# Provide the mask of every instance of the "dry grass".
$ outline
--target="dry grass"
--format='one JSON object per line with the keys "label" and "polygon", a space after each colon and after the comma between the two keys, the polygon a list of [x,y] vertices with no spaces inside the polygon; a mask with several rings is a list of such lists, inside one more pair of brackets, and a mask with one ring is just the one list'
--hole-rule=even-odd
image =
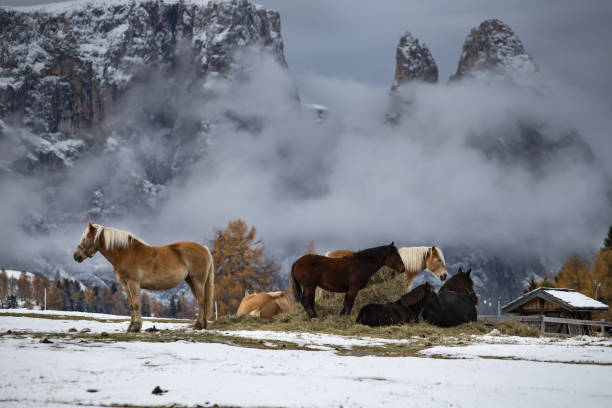
{"label": "dry grass", "polygon": [[350,336],[363,336],[396,339],[406,339],[414,336],[423,337],[434,343],[446,337],[462,337],[473,335],[485,334],[494,329],[499,330],[500,334],[533,337],[539,337],[539,332],[537,328],[520,322],[512,321],[502,321],[493,323],[477,322],[466,323],[452,328],[441,328],[422,321],[418,323],[374,328],[355,323],[355,316],[340,316],[336,314],[321,315],[318,319],[309,319],[300,305],[294,305],[291,311],[276,316],[269,320],[265,320],[250,316],[228,317],[221,318],[210,325],[210,329],[227,330],[261,330],[322,333]]}

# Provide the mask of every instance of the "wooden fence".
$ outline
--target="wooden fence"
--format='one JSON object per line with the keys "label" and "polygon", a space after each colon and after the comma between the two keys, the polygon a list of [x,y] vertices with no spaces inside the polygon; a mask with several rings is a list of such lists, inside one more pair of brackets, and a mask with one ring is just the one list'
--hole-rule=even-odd
{"label": "wooden fence", "polygon": [[507,316],[485,315],[479,315],[478,320],[489,322],[494,322],[506,320],[513,320],[535,325],[539,325],[541,333],[547,333],[546,328],[546,323],[561,325],[565,324],[568,325],[568,333],[573,334],[582,334],[577,332],[572,332],[571,328],[572,326],[577,327],[587,326],[592,327],[596,326],[601,328],[601,333],[603,334],[606,327],[612,328],[612,322],[608,322],[603,320],[599,321],[574,319],[560,318],[544,316]]}

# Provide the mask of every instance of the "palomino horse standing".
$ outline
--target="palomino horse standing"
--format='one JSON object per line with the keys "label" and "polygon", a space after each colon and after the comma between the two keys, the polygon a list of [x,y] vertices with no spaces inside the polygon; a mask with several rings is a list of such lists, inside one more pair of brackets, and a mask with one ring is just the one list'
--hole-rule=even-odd
{"label": "palomino horse standing", "polygon": [[[442,250],[436,246],[430,247],[403,247],[398,250],[403,262],[405,266],[407,282],[407,290],[411,289],[414,281],[419,273],[426,269],[430,270],[440,281],[444,281],[448,275]],[[326,253],[326,257],[337,258],[341,258],[355,253],[349,250],[342,249]]]}
{"label": "palomino horse standing", "polygon": [[294,298],[300,302],[308,314],[312,318],[317,316],[314,306],[315,292],[317,286],[332,292],[346,292],[344,303],[340,314],[350,314],[357,293],[367,285],[372,275],[383,266],[387,266],[400,272],[404,271],[404,265],[396,247],[391,243],[390,245],[367,249],[342,258],[333,258],[312,254],[303,255],[292,265],[291,276]]}
{"label": "palomino horse standing", "polygon": [[74,260],[80,263],[86,258],[92,258],[98,250],[113,266],[116,279],[127,292],[131,318],[128,332],[139,332],[142,327],[140,289],[157,290],[166,290],[172,288],[186,280],[199,306],[198,316],[195,325],[196,329],[207,328],[207,317],[211,314],[214,294],[214,270],[212,257],[208,248],[197,243],[184,241],[157,247],[151,246],[136,238],[131,233],[89,222],[74,253]]}

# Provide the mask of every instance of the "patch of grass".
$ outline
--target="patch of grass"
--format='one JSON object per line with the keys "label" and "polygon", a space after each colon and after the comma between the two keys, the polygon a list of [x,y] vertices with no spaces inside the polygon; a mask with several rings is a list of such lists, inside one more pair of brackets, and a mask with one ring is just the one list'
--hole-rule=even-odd
{"label": "patch of grass", "polygon": [[525,337],[540,337],[540,330],[536,326],[513,320],[502,320],[492,324],[482,323],[487,326],[499,330],[501,334]]}

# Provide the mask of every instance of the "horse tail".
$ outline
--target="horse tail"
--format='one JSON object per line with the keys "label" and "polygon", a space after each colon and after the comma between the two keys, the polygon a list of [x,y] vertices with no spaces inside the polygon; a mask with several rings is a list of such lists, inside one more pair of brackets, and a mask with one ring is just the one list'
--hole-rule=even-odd
{"label": "horse tail", "polygon": [[206,305],[205,318],[212,317],[213,310],[214,294],[214,262],[211,255],[205,286],[206,300]]}
{"label": "horse tail", "polygon": [[301,302],[302,298],[302,289],[300,285],[297,281],[294,274],[295,264],[296,266],[297,261],[293,263],[291,270],[291,275],[290,273],[291,278],[293,295],[295,299],[296,302]]}

